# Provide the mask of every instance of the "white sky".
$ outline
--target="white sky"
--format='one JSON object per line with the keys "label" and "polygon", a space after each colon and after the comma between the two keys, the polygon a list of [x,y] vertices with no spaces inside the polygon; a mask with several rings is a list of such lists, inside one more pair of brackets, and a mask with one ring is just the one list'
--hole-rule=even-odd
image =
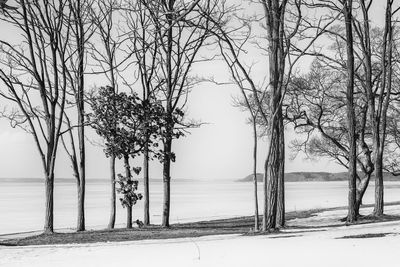
{"label": "white sky", "polygon": [[[251,128],[246,122],[247,114],[232,106],[232,97],[240,95],[239,89],[234,86],[219,86],[208,83],[195,87],[189,98],[187,114],[190,118],[207,123],[198,129],[193,129],[190,135],[174,142],[173,149],[177,157],[177,162],[172,164],[172,179],[178,178],[213,179],[234,179],[241,178],[251,173],[252,167],[252,147],[253,143]],[[0,123],[0,177],[43,177],[41,164],[32,137],[17,129],[12,129],[6,120],[2,119]],[[109,178],[109,168],[108,161],[105,157],[101,148],[88,144],[87,159],[87,178]],[[301,156],[292,161],[286,159],[286,172],[301,171],[325,171],[332,172],[343,171],[343,168],[328,160],[324,159],[317,161],[306,161]],[[216,61],[203,66],[197,66],[195,70],[200,75],[226,78],[227,69],[224,62]],[[56,167],[56,177],[72,177],[70,163],[65,156],[60,145],[60,153]],[[263,162],[265,158],[266,145],[263,141],[259,147],[258,171],[263,173]],[[151,164],[151,178],[162,178],[161,164],[155,160]],[[0,36],[11,36],[13,32],[0,23]],[[295,135],[288,129],[286,135],[288,144]],[[380,12],[384,11],[383,6],[375,8]],[[90,139],[94,137],[93,131],[87,135]],[[3,109],[5,102],[1,101],[0,103]],[[287,147],[287,159],[289,152]],[[141,159],[137,159],[140,165]]]}

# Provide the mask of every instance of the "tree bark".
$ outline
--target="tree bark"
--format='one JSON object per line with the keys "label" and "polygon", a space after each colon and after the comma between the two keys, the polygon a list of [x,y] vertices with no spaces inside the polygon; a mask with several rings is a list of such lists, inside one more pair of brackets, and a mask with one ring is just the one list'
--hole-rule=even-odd
{"label": "tree bark", "polygon": [[258,193],[257,188],[258,190],[257,181],[257,150],[258,144],[257,139],[258,141],[257,128],[256,119],[253,115],[252,121],[253,127],[253,139],[254,143],[253,150],[253,172],[254,192],[254,201],[255,207],[254,205],[255,211],[254,230],[257,231],[259,230],[259,223],[258,202]]}
{"label": "tree bark", "polygon": [[285,151],[284,130],[284,126],[282,118],[279,122],[280,131],[279,134],[279,166],[278,187],[278,192],[277,213],[277,226],[280,227],[284,227],[285,225],[285,186],[284,182],[285,158]]}
{"label": "tree bark", "polygon": [[162,226],[165,227],[169,227],[170,225],[169,221],[170,217],[170,175],[171,157],[170,157],[172,150],[171,148],[172,144],[172,139],[171,137],[167,137],[164,144],[164,152],[163,173],[163,190],[164,188],[163,205]]}
{"label": "tree bark", "polygon": [[273,1],[262,1],[264,7],[266,19],[269,59],[269,86],[270,94],[268,130],[269,146],[265,164],[264,195],[263,231],[276,229],[277,225],[278,187],[279,174],[280,172],[280,130],[280,120],[282,120],[282,111],[280,106],[282,95],[282,81],[284,69],[285,56],[282,49],[284,40],[281,34],[284,26],[283,22],[284,18],[283,13],[285,9],[285,2],[280,5],[280,1],[275,0]]}
{"label": "tree bark", "polygon": [[348,177],[349,181],[348,204],[348,211],[347,222],[351,223],[357,220],[356,203],[356,156],[357,158],[355,130],[356,126],[354,104],[354,59],[353,36],[352,21],[353,23],[352,12],[353,5],[351,0],[346,0],[344,3],[343,13],[345,18],[346,27],[346,31],[347,57],[347,69],[348,71],[346,96],[347,110],[347,117],[349,145],[349,160]]}
{"label": "tree bark", "polygon": [[[379,146],[376,150],[375,169],[375,199],[374,216],[382,216],[384,212],[384,195],[383,172],[383,159],[386,137],[387,115],[392,88],[393,64],[393,31],[392,18],[393,14],[392,9],[393,0],[387,0],[386,3],[385,24],[384,35],[384,40],[382,52],[382,68],[383,68],[381,89],[379,101],[379,110],[381,115],[377,129],[380,130],[381,135],[379,138]],[[382,127],[378,128],[380,123]]]}
{"label": "tree bark", "polygon": [[[132,178],[129,161],[129,155],[124,155],[124,160],[125,174],[128,180],[131,180]],[[127,229],[131,229],[132,227],[132,206],[126,206],[127,212],[127,218],[126,227]]]}
{"label": "tree bark", "polygon": [[263,227],[264,231],[275,229],[276,227],[278,192],[279,161],[279,148],[277,132],[276,121],[273,126],[273,132],[270,136],[270,144],[269,153],[265,165],[265,176],[266,178],[264,184],[265,196],[266,194],[264,206]]}
{"label": "tree bark", "polygon": [[115,225],[116,213],[116,194],[115,175],[115,156],[111,156],[110,159],[110,163],[111,191],[111,196],[110,201],[111,199],[110,206],[110,216],[109,220],[108,229],[114,229]]}
{"label": "tree bark", "polygon": [[54,174],[55,173],[51,172],[45,174],[45,214],[44,233],[47,234],[52,234],[54,231]]}
{"label": "tree bark", "polygon": [[77,88],[75,93],[78,121],[78,129],[79,161],[79,166],[77,171],[78,191],[78,198],[77,231],[85,231],[85,197],[86,175],[85,130],[85,110],[84,91],[85,81],[84,77],[85,67],[85,32],[83,18],[84,14],[83,13],[81,0],[77,0],[75,4],[70,7],[74,9],[73,15],[73,19],[71,22],[75,28],[76,48],[78,63],[78,69],[76,75]]}
{"label": "tree bark", "polygon": [[144,154],[143,152],[144,158],[144,164],[143,162],[144,170],[144,177],[143,175],[144,181],[144,225],[148,226],[149,224],[150,226],[150,210],[149,212],[150,205],[149,186],[149,152],[148,143],[147,141],[144,147]]}
{"label": "tree bark", "polygon": [[80,97],[80,102],[78,105],[79,112],[78,113],[78,125],[79,123],[78,131],[79,153],[80,153],[79,172],[78,195],[78,210],[77,227],[77,231],[85,231],[85,198],[86,176],[86,167],[85,148],[84,119],[84,115],[83,86],[79,91]]}
{"label": "tree bark", "polygon": [[383,165],[381,153],[376,153],[378,154],[377,158],[375,160],[375,201],[374,210],[373,212],[374,216],[382,216],[384,212],[384,195],[383,174]]}
{"label": "tree bark", "polygon": [[362,200],[366,191],[366,190],[368,187],[371,175],[369,172],[367,175],[366,173],[366,177],[362,178],[357,186],[356,199],[356,212],[357,218],[360,214],[359,211],[362,204]]}

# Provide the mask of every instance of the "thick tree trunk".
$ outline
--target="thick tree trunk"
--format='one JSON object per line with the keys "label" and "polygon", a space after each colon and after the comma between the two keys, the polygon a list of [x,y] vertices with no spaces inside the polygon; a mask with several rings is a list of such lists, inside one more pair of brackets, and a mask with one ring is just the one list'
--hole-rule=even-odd
{"label": "thick tree trunk", "polygon": [[111,189],[110,215],[108,226],[109,229],[114,229],[115,225],[116,213],[116,194],[115,175],[115,156],[111,156],[110,159],[110,165]]}
{"label": "thick tree trunk", "polygon": [[280,227],[284,227],[285,225],[285,186],[284,181],[285,159],[285,151],[284,130],[284,126],[282,118],[279,122],[280,131],[279,134],[279,164],[278,191],[277,215],[277,226]]}
{"label": "thick tree trunk", "polygon": [[382,154],[378,152],[375,161],[375,201],[374,210],[373,212],[374,216],[382,216],[384,212],[384,195],[383,174],[383,167]]}
{"label": "thick tree trunk", "polygon": [[45,182],[45,214],[44,233],[47,234],[52,234],[54,231],[54,174],[52,171],[50,174],[46,173]]}
{"label": "thick tree trunk", "polygon": [[278,192],[279,161],[279,141],[277,140],[279,137],[277,133],[277,122],[275,122],[273,126],[274,133],[270,136],[270,145],[268,158],[265,164],[265,176],[266,178],[264,184],[265,188],[264,188],[266,196],[266,203],[264,203],[263,229],[265,231],[277,228],[276,227],[278,194]]}
{"label": "thick tree trunk", "polygon": [[282,33],[284,25],[284,17],[282,12],[285,8],[286,3],[281,3],[277,0],[272,1],[262,1],[265,10],[267,31],[269,58],[269,86],[270,94],[268,130],[269,146],[265,164],[264,193],[263,231],[274,229],[277,227],[278,192],[281,163],[280,165],[281,156],[280,152],[280,120],[282,120],[281,108],[282,88],[282,84],[285,68],[285,57],[283,49],[284,41]]}
{"label": "thick tree trunk", "polygon": [[259,230],[259,222],[258,203],[258,199],[257,172],[257,146],[258,146],[257,142],[258,138],[257,133],[257,126],[254,116],[253,118],[253,139],[254,143],[253,152],[253,172],[254,192],[254,201],[255,207],[254,205],[255,211],[254,230],[257,231]]}
{"label": "thick tree trunk", "polygon": [[144,147],[144,164],[143,162],[144,170],[144,177],[143,175],[144,181],[144,225],[148,226],[149,224],[150,226],[150,210],[149,212],[150,206],[149,186],[149,154],[148,143],[146,143]]}
{"label": "thick tree trunk", "polygon": [[163,173],[163,187],[164,191],[163,202],[162,226],[165,227],[169,227],[170,225],[169,221],[170,217],[170,173],[171,159],[170,155],[171,155],[172,138],[166,138],[166,140],[164,144],[164,152]]}
{"label": "thick tree trunk", "polygon": [[[124,160],[125,174],[128,180],[132,180],[130,167],[129,160],[129,155],[124,155]],[[127,214],[127,218],[126,227],[127,229],[131,229],[132,227],[132,206],[126,206]]]}
{"label": "thick tree trunk", "polygon": [[348,211],[347,222],[351,223],[357,220],[356,203],[356,156],[357,158],[355,130],[356,126],[354,100],[354,58],[353,39],[352,20],[353,22],[352,13],[352,6],[353,8],[352,0],[345,0],[343,11],[344,15],[346,24],[346,33],[347,41],[346,39],[347,49],[347,69],[348,71],[346,96],[347,110],[347,118],[349,141],[349,160],[348,177],[349,181],[348,204]]}

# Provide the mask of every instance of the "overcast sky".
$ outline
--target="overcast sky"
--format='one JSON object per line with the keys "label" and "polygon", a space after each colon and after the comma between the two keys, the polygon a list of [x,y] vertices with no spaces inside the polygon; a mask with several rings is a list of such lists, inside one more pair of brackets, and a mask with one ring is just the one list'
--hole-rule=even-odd
{"label": "overcast sky", "polygon": [[[174,142],[173,149],[178,159],[172,166],[172,179],[192,178],[199,179],[234,179],[241,178],[251,173],[252,167],[252,147],[253,143],[251,128],[246,123],[247,114],[232,105],[232,97],[240,95],[239,89],[234,86],[219,86],[205,82],[195,87],[190,95],[186,113],[187,117],[207,123],[197,129],[193,129],[190,134]],[[43,177],[41,164],[32,137],[20,130],[11,128],[6,120],[0,119],[0,177]],[[336,172],[345,170],[327,159],[321,159],[317,161],[309,161],[300,156],[291,162],[287,154],[286,167],[286,172],[303,171],[321,171]],[[87,174],[88,178],[109,178],[109,166],[101,148],[89,144],[87,157],[88,163]],[[208,76],[212,75],[222,80],[227,79],[227,70],[224,63],[221,60],[195,67],[195,71],[200,75]],[[70,163],[66,158],[60,145],[60,154],[56,167],[56,177],[72,177]],[[266,152],[266,143],[261,141],[259,149],[258,171],[262,173]],[[151,178],[162,178],[161,164],[155,160],[151,164]],[[0,24],[0,36],[12,36],[14,32]],[[287,129],[286,138],[288,144],[294,137],[292,131]],[[266,64],[258,70],[261,75],[267,71]],[[96,139],[93,132],[88,132],[88,139]],[[383,12],[383,7],[378,7],[377,11]],[[137,164],[141,164],[141,159],[136,159]],[[4,107],[5,101],[0,101],[0,104]],[[92,83],[88,86],[100,85]],[[286,152],[289,154],[289,147]]]}

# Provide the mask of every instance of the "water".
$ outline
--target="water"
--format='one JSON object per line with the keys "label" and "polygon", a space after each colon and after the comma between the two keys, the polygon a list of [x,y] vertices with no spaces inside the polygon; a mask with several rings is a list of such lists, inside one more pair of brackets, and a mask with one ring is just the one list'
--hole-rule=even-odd
{"label": "water", "polygon": [[[184,181],[174,180],[171,187],[171,223],[184,222],[249,215],[253,215],[253,183],[241,183],[230,181]],[[28,182],[0,182],[0,234],[38,230],[42,229],[44,220],[44,183]],[[347,182],[294,182],[286,184],[286,211],[343,206],[347,205]],[[108,224],[110,199],[109,181],[99,181],[93,182],[89,181],[87,185],[86,214],[87,229],[105,228]],[[55,197],[54,222],[55,228],[74,228],[76,223],[76,185],[72,183],[55,183]],[[162,206],[162,182],[152,182],[150,189],[151,222],[157,224],[161,222]],[[386,182],[385,201],[400,201],[400,182]],[[125,222],[125,211],[118,201],[116,226],[123,226]],[[139,201],[133,210],[133,219],[143,219],[143,202]],[[364,204],[373,203],[373,183],[365,194]],[[262,209],[262,184],[259,184],[260,214]],[[139,192],[143,191],[140,184]]]}

